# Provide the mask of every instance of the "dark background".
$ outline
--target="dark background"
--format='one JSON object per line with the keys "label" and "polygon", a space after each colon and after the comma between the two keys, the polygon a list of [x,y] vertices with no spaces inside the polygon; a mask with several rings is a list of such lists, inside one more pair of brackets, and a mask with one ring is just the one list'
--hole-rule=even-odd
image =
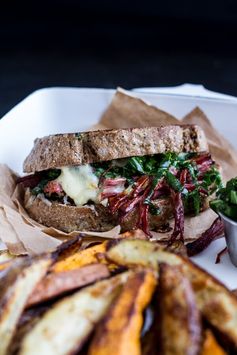
{"label": "dark background", "polygon": [[154,1],[146,0],[142,1],[124,0],[117,1],[107,0],[98,1],[46,0],[28,2],[6,0],[0,2],[0,117],[32,91],[46,86],[74,86],[114,88],[119,85],[127,89],[142,86],[168,86],[177,85],[185,82],[200,83],[210,89],[237,96],[237,2],[233,0],[217,1]]}

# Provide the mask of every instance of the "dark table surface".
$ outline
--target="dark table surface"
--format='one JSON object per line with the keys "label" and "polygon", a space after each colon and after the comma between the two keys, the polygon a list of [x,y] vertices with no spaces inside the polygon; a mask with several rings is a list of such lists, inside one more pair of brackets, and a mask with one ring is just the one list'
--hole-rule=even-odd
{"label": "dark table surface", "polygon": [[198,6],[189,1],[181,1],[178,6],[169,6],[169,1],[161,5],[157,2],[146,1],[146,7],[142,1],[120,1],[118,8],[109,1],[62,1],[49,1],[33,2],[24,9],[18,4],[12,9],[7,2],[0,12],[0,117],[31,92],[42,87],[57,86],[99,87],[112,88],[119,86],[130,88],[145,86],[172,86],[187,82],[202,84],[209,89],[237,96],[237,4],[229,0],[224,3],[220,1],[199,1]]}

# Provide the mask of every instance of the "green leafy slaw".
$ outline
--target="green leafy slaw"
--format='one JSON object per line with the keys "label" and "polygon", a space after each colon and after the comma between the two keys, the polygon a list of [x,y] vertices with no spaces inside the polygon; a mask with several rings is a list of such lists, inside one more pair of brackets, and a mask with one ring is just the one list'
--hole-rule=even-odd
{"label": "green leafy slaw", "polygon": [[237,221],[237,177],[235,177],[227,182],[226,187],[222,188],[217,191],[217,198],[214,200],[210,202],[210,206],[214,211],[218,213],[219,212],[223,213],[224,215],[235,221]]}

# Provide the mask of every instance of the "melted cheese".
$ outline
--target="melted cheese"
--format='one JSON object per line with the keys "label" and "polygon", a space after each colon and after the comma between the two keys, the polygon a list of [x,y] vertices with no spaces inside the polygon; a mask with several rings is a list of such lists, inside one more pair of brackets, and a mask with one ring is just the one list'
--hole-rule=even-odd
{"label": "melted cheese", "polygon": [[73,200],[76,205],[81,205],[86,204],[90,200],[98,203],[98,196],[99,192],[98,185],[98,180],[97,176],[93,172],[91,165],[84,165],[77,167],[65,167],[61,168],[61,173],[57,180],[61,185],[65,193]]}

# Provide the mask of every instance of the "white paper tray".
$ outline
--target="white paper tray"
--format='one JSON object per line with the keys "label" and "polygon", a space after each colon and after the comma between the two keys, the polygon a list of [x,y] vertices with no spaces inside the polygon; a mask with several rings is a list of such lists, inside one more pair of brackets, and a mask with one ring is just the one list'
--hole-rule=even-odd
{"label": "white paper tray", "polygon": [[[101,115],[108,105],[114,93],[114,90],[79,88],[49,88],[36,91],[24,100],[3,117],[0,123],[0,162],[8,164],[11,168],[22,174],[22,165],[24,159],[32,147],[34,138],[50,134],[58,133],[82,131],[87,129],[93,124],[97,122]],[[192,96],[185,95],[180,90],[168,95],[167,88],[163,94],[160,89],[148,89],[142,89],[137,90],[136,95],[144,99],[179,118],[181,118],[190,111],[197,105],[204,111],[215,126],[237,148],[236,130],[237,124],[237,99],[225,95],[217,98],[212,92],[212,98],[208,98],[208,92],[202,93],[197,96],[192,92]],[[230,262],[228,255],[223,256],[221,264],[217,265],[214,264],[216,255],[225,245],[224,240],[219,240],[211,244],[209,248],[199,255],[192,259],[217,277],[224,283],[231,288],[237,288],[237,269]]]}

